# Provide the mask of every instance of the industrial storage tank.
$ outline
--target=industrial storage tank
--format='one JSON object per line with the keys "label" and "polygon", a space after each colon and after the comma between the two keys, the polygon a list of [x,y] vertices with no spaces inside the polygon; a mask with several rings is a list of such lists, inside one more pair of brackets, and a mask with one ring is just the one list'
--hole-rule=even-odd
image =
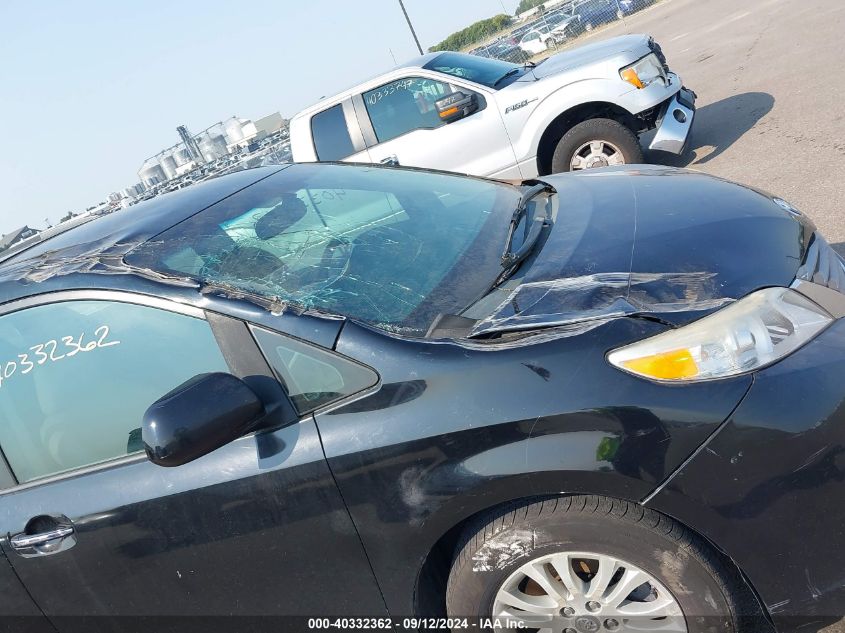
{"label": "industrial storage tank", "polygon": [[177,161],[172,154],[165,154],[160,158],[159,163],[164,173],[166,180],[170,180],[176,176]]}
{"label": "industrial storage tank", "polygon": [[175,166],[180,166],[185,164],[191,161],[192,159],[188,150],[184,147],[180,147],[174,151],[172,155],[175,161]]}
{"label": "industrial storage tank", "polygon": [[228,146],[239,142],[244,139],[243,128],[243,122],[234,116],[223,123],[223,130]]}
{"label": "industrial storage tank", "polygon": [[145,187],[150,188],[167,180],[166,176],[162,167],[156,159],[148,159],[142,166],[138,173],[139,178]]}
{"label": "industrial storage tank", "polygon": [[199,142],[199,149],[205,161],[212,162],[228,154],[226,139],[221,135],[209,135],[203,137]]}

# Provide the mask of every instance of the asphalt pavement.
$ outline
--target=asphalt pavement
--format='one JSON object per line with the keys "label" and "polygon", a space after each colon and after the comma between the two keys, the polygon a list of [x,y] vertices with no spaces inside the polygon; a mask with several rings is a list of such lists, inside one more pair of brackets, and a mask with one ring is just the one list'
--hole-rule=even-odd
{"label": "asphalt pavement", "polygon": [[578,40],[579,44],[626,33],[651,33],[664,49],[670,66],[698,95],[697,112],[689,151],[683,157],[649,154],[648,160],[705,171],[778,194],[811,217],[831,243],[845,255],[845,79],[845,0],[666,0]]}

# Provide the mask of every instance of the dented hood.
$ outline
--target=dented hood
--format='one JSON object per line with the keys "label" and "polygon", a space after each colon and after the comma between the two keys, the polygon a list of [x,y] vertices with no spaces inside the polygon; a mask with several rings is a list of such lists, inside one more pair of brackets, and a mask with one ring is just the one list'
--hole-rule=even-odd
{"label": "dented hood", "polygon": [[490,317],[480,320],[473,329],[472,336],[502,330],[513,330],[605,320],[635,314],[651,315],[673,325],[682,325],[760,288],[792,284],[814,226],[785,202],[758,191],[698,172],[653,166],[598,169],[543,178],[556,188],[560,201],[552,230],[527,272]]}

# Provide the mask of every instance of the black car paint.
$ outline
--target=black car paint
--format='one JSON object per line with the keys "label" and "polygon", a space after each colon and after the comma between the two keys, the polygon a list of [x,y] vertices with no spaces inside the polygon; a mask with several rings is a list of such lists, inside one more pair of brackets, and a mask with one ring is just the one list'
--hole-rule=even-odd
{"label": "black car paint", "polygon": [[[269,415],[262,428],[186,465],[164,469],[140,456],[131,456],[112,464],[21,486],[0,497],[0,545],[31,597],[60,631],[110,631],[121,628],[107,616],[268,616],[325,614],[324,595],[330,595],[337,615],[386,615],[384,603],[359,539],[327,465],[314,420],[310,416],[291,424],[284,394],[242,322],[214,313],[206,314],[233,374],[248,383],[262,398]],[[77,545],[59,554],[23,559],[10,548],[9,534],[21,532],[33,517],[63,513],[72,517]],[[184,619],[158,619],[157,630],[183,631]],[[328,574],[320,561],[344,560],[343,567]]]}
{"label": "black car paint", "polygon": [[[623,314],[650,314],[676,326],[700,318],[701,312],[742,297],[760,287],[789,285],[793,280],[814,227],[806,219],[787,212],[759,192],[702,174],[656,166],[586,171],[582,177],[551,176],[544,178],[557,189],[561,204],[551,234],[519,285],[495,313],[475,328],[476,334],[494,329],[518,329]],[[514,314],[513,302],[518,301],[519,314]],[[767,249],[757,248],[760,243],[771,244]]]}
{"label": "black car paint", "polygon": [[351,323],[344,327],[336,349],[375,368],[382,378],[382,390],[355,402],[316,417],[327,458],[379,578],[390,579],[380,585],[391,612],[412,613],[417,575],[433,546],[457,524],[488,508],[525,497],[589,491],[630,500],[640,500],[675,469],[726,418],[751,384],[748,376],[722,383],[708,383],[683,389],[661,386],[620,374],[605,362],[603,353],[584,353],[598,348],[603,351],[662,331],[664,327],[647,321],[620,319],[597,330],[541,344],[499,350],[391,339]]}
{"label": "black car paint", "polygon": [[[148,221],[128,225],[107,217],[60,236],[68,250],[50,254],[50,241],[15,256],[0,268],[0,304],[41,294],[76,289],[108,289],[153,295],[305,338],[374,367],[382,378],[378,388],[361,398],[280,429],[246,436],[190,464],[167,470],[138,459],[0,493],[0,546],[36,603],[48,615],[75,613],[266,613],[409,614],[438,606],[420,580],[429,581],[439,544],[448,546],[466,519],[511,500],[587,491],[642,502],[684,521],[739,563],[773,615],[842,614],[839,549],[799,571],[813,544],[841,539],[841,513],[829,503],[841,495],[842,355],[845,339],[841,322],[786,360],[751,376],[685,386],[659,385],[617,372],[604,361],[605,351],[695,319],[711,309],[613,317],[583,331],[553,330],[506,341],[410,341],[343,320],[288,313],[274,314],[248,300],[201,293],[193,286],[140,276],[130,269],[101,270],[103,252],[158,233],[177,211],[183,219],[227,192],[222,178],[212,191],[198,186],[148,205]],[[554,180],[563,204],[550,250],[528,272],[540,281],[607,272],[716,272],[709,298],[735,299],[759,287],[790,284],[804,256],[813,226],[756,192],[701,175],[656,167],[630,171],[602,170]],[[78,531],[78,545],[55,556],[24,559],[9,549],[8,534],[21,531],[30,517],[45,513],[70,515]],[[339,584],[331,607],[288,597],[272,580],[300,589],[329,578]],[[35,610],[6,566],[0,565],[0,582],[9,587],[2,614],[24,614]],[[255,347],[231,345],[226,356],[233,368],[254,363]],[[800,419],[794,412],[796,394],[825,385],[824,398],[802,404]],[[314,562],[314,549],[325,559],[347,563],[329,575]],[[88,246],[72,244],[75,231],[90,237]],[[230,188],[273,172],[259,169]],[[561,306],[553,302],[537,313],[558,314]],[[793,516],[814,507],[796,530]],[[783,631],[797,628],[795,620],[782,620]],[[27,272],[34,265],[42,274],[36,282]],[[803,542],[808,530],[816,536],[810,545]]]}
{"label": "black car paint", "polygon": [[646,505],[679,519],[730,553],[762,597],[779,630],[817,630],[842,617],[845,600],[845,569],[842,544],[845,533],[845,510],[841,502],[845,489],[845,398],[842,393],[845,373],[845,323],[841,319],[807,346],[757,375],[747,396],[720,431]]}

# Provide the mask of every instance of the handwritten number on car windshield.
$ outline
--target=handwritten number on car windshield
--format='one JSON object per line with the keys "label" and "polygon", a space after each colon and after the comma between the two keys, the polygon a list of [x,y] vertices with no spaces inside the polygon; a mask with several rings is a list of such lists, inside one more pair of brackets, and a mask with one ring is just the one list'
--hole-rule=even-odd
{"label": "handwritten number on car windshield", "polygon": [[82,333],[77,336],[64,336],[31,346],[26,353],[17,354],[17,360],[9,360],[0,367],[0,388],[15,374],[25,375],[33,371],[36,367],[72,357],[82,352],[88,352],[98,349],[119,345],[120,341],[115,340],[107,341],[109,334],[109,326],[103,325],[94,330],[93,340],[85,341],[86,334]]}

